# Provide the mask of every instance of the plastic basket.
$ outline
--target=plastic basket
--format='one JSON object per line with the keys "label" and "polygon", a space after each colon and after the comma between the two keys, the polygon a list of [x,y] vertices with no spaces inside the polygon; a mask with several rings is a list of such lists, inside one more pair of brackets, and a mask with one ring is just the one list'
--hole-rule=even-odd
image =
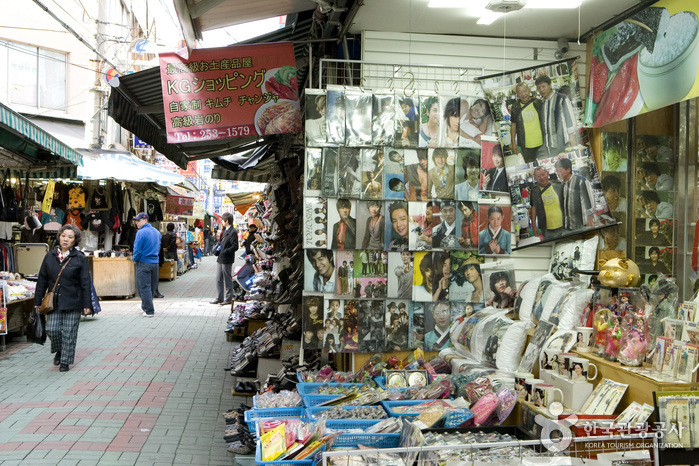
{"label": "plastic basket", "polygon": [[383,420],[372,420],[350,419],[328,419],[325,424],[327,428],[336,430],[359,429],[364,430],[377,424]]}
{"label": "plastic basket", "polygon": [[404,406],[409,406],[422,404],[435,400],[399,400],[397,401],[382,401],[380,402],[388,414],[392,417],[414,417],[419,415],[421,413],[405,413],[401,412],[399,413],[392,410],[393,407]]}
{"label": "plastic basket", "polygon": [[266,461],[262,461],[261,452],[261,447],[259,441],[256,448],[255,461],[256,465],[276,466],[299,465],[309,465],[309,466],[313,464],[313,459],[293,460],[289,460],[285,461],[281,460]]}
{"label": "plastic basket", "polygon": [[302,395],[303,403],[304,407],[309,408],[317,406],[328,401],[331,401],[342,397],[342,395]]}
{"label": "plastic basket", "polygon": [[257,422],[261,420],[295,419],[305,419],[306,415],[305,409],[301,407],[293,407],[289,408],[252,409],[244,412],[244,419],[251,431],[255,431],[257,426]]}
{"label": "plastic basket", "polygon": [[[317,419],[316,415],[322,412],[331,408],[332,407],[311,407],[306,410],[308,419],[313,420]],[[358,408],[368,407],[366,406],[343,406],[342,408],[348,411]],[[375,419],[367,419],[371,421],[375,421]],[[337,421],[341,421],[334,419],[332,421]],[[372,407],[378,407],[377,405]],[[352,421],[351,419],[346,421]],[[331,421],[329,418],[328,422]]]}
{"label": "plastic basket", "polygon": [[360,445],[377,448],[395,448],[399,446],[400,438],[401,434],[397,433],[384,434],[378,433],[374,433],[370,434],[340,434],[333,442],[331,446],[334,449],[343,448],[355,448]]}
{"label": "plastic basket", "polygon": [[[327,386],[334,387],[341,386],[349,388],[352,387],[362,387],[366,384],[360,383],[298,383],[296,387],[299,394],[303,396],[309,395],[324,396],[328,394],[322,394],[314,393],[317,389],[323,386]],[[337,394],[333,396],[340,396]]]}
{"label": "plastic basket", "polygon": [[[258,403],[258,401],[259,395],[255,395],[254,397],[253,395],[253,408],[258,409],[273,409],[271,408],[259,408]],[[303,404],[300,406],[294,406],[297,407],[304,407]],[[279,408],[274,408],[277,409]],[[281,406],[280,408],[282,408]]]}

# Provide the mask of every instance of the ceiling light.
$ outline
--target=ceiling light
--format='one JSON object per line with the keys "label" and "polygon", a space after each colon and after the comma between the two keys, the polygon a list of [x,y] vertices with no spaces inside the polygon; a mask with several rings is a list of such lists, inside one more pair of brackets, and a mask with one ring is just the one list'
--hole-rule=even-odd
{"label": "ceiling light", "polygon": [[428,4],[428,8],[466,8],[472,5],[474,1],[465,0],[431,0]]}
{"label": "ceiling light", "polygon": [[503,15],[504,13],[495,12],[491,11],[486,11],[480,18],[477,22],[477,24],[482,25],[489,25],[491,24]]}
{"label": "ceiling light", "polygon": [[579,7],[582,3],[582,0],[528,0],[524,8],[537,9],[571,9]]}

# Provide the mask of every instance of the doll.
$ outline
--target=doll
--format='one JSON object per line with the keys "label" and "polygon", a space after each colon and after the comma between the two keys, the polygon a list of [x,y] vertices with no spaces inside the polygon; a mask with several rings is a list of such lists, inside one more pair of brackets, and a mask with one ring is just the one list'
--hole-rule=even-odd
{"label": "doll", "polygon": [[611,329],[607,336],[607,341],[604,358],[611,361],[616,361],[617,355],[619,350],[622,334],[622,330],[617,317],[616,316],[612,316],[609,326]]}
{"label": "doll", "polygon": [[624,317],[622,343],[621,341],[618,357],[619,362],[625,365],[634,366],[638,366],[642,364],[648,350],[648,326],[644,315],[630,312]]}
{"label": "doll", "polygon": [[604,356],[607,339],[609,331],[609,324],[610,310],[607,308],[600,308],[595,314],[593,322],[594,333],[593,336],[595,343],[593,353],[598,356]]}

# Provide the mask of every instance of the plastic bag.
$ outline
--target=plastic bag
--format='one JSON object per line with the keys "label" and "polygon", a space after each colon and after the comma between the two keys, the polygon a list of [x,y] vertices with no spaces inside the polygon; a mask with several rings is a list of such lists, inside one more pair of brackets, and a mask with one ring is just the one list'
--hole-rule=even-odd
{"label": "plastic bag", "polygon": [[47,337],[45,329],[46,323],[45,316],[38,311],[37,309],[33,309],[30,314],[29,321],[29,326],[27,336],[28,340],[34,343],[37,343],[43,346]]}

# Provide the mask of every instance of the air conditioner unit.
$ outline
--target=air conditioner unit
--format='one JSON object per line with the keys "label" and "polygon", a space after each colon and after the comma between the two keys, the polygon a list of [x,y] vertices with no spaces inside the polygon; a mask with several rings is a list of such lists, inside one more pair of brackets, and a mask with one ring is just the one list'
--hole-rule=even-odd
{"label": "air conditioner unit", "polygon": [[486,7],[489,10],[500,13],[505,13],[522,9],[526,4],[526,0],[490,0]]}

